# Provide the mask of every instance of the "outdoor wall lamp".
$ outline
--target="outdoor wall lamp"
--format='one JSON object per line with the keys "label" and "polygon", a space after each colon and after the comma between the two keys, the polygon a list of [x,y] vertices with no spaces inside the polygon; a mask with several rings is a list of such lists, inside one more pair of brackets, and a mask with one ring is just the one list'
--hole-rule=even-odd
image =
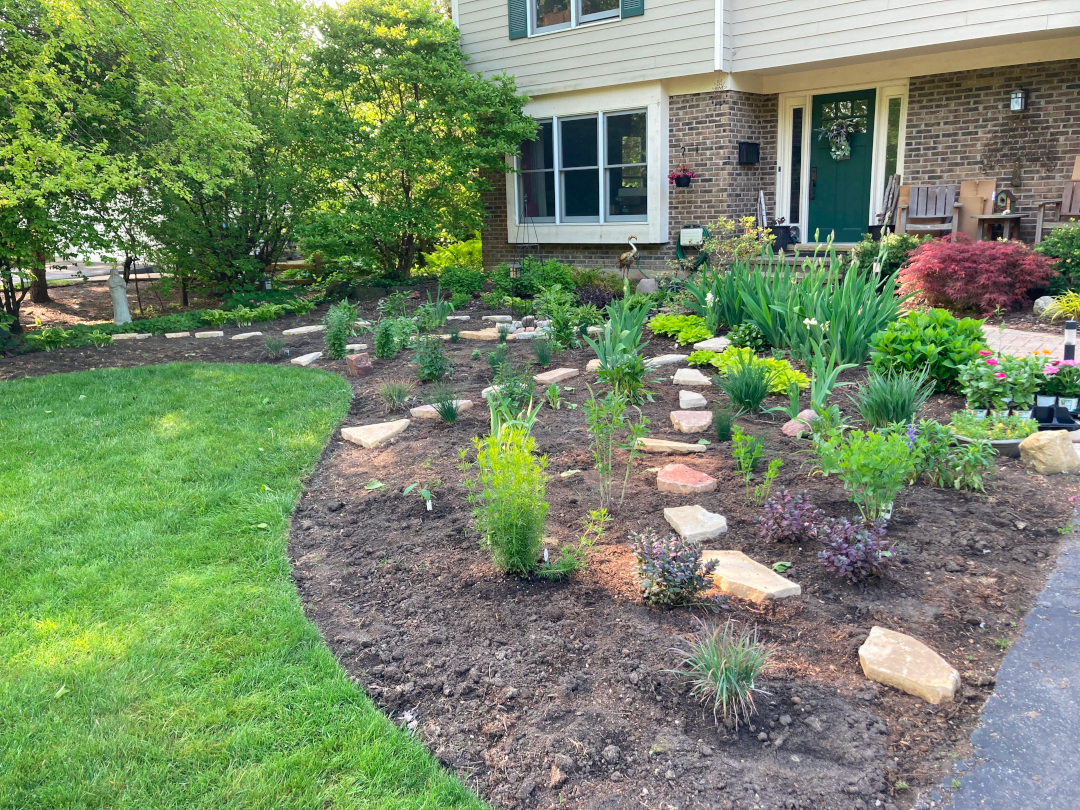
{"label": "outdoor wall lamp", "polygon": [[1075,355],[1077,332],[1077,322],[1073,320],[1068,320],[1065,325],[1064,340],[1064,360],[1075,360]]}
{"label": "outdoor wall lamp", "polygon": [[1027,109],[1027,91],[1023,89],[1016,89],[1011,92],[1010,99],[1010,110],[1014,112],[1019,112]]}

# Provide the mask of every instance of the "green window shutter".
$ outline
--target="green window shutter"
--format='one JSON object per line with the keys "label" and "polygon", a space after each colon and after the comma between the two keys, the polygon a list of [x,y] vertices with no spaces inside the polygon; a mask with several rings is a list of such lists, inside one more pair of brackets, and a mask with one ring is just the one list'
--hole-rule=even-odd
{"label": "green window shutter", "polygon": [[509,39],[513,40],[516,39],[528,37],[528,13],[527,0],[508,0],[508,13]]}
{"label": "green window shutter", "polygon": [[624,18],[644,15],[644,0],[620,0],[621,17]]}

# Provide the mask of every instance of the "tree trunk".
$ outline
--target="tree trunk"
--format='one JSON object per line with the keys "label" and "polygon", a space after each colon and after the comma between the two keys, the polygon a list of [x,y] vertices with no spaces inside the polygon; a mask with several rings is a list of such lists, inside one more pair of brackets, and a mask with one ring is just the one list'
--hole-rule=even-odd
{"label": "tree trunk", "polygon": [[132,322],[127,299],[127,285],[122,275],[119,267],[114,265],[111,270],[107,284],[112,300],[114,316],[114,323],[118,325]]}
{"label": "tree trunk", "polygon": [[35,255],[35,264],[32,270],[32,276],[29,295],[31,302],[39,304],[51,303],[52,299],[50,297],[47,285],[46,274],[46,256],[42,254]]}

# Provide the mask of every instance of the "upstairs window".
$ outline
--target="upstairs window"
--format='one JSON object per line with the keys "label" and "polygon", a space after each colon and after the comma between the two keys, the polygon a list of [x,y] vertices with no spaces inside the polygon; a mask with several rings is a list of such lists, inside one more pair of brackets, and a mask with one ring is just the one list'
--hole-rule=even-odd
{"label": "upstairs window", "polygon": [[[544,33],[617,18],[628,15],[621,10],[620,0],[523,0],[529,3],[530,33]],[[511,8],[511,21],[515,16]],[[510,38],[515,38],[512,30]],[[515,0],[509,0],[512,6]]]}

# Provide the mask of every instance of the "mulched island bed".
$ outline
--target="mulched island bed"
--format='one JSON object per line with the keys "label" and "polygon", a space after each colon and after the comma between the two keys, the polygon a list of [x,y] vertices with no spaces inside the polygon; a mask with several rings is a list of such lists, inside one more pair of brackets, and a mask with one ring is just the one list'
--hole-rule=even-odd
{"label": "mulched island bed", "polygon": [[[889,534],[908,548],[908,562],[894,579],[857,588],[825,571],[814,548],[767,544],[759,539],[754,521],[761,508],[747,507],[728,444],[715,442],[695,457],[648,455],[636,462],[627,497],[590,557],[588,570],[571,583],[525,582],[500,574],[479,544],[461,482],[458,452],[489,427],[480,392],[492,379],[485,357],[495,343],[465,340],[445,346],[455,362],[454,388],[478,404],[453,426],[417,420],[389,446],[369,450],[332,440],[294,516],[290,553],[305,607],[344,666],[392,718],[413,729],[447,766],[496,807],[840,808],[911,807],[920,789],[937,784],[956,756],[962,756],[1002,658],[1052,567],[1076,482],[1068,476],[1051,479],[1027,473],[1016,460],[1000,459],[986,495],[911,486],[898,498]],[[784,575],[802,585],[803,595],[770,609],[732,600],[728,610],[650,608],[641,603],[627,533],[649,527],[668,532],[662,508],[696,503],[728,517],[729,531],[706,547],[741,550],[766,566],[781,560],[794,564]],[[689,695],[686,681],[669,673],[678,661],[670,649],[702,620],[728,620],[753,628],[775,650],[752,725],[718,729]],[[583,517],[596,506],[596,483],[582,411],[544,409],[534,432],[539,451],[549,455],[547,535],[562,542],[577,538]],[[935,706],[863,678],[856,651],[874,624],[909,633],[935,649],[960,671],[963,684],[954,703]],[[2,377],[102,366],[189,359],[256,360],[259,347],[242,341],[152,339],[135,343],[14,358],[0,364]],[[781,435],[779,421],[743,417],[738,424],[765,443],[763,465],[779,454],[786,460],[774,488],[806,489],[827,515],[857,515],[836,479],[808,478],[797,454],[810,444]],[[388,421],[374,387],[387,376],[416,378],[409,352],[390,362],[375,361],[376,376],[352,380],[355,396],[345,426]],[[698,438],[674,432],[667,413],[679,407],[670,365],[649,375],[656,402],[643,405],[653,437],[693,442]],[[682,497],[656,491],[655,468],[681,461],[720,480],[717,491]],[[563,401],[583,403],[596,376],[583,372],[591,351],[560,352],[553,365],[582,369]],[[934,397],[923,413],[944,419],[960,399]],[[323,348],[318,334],[290,339],[293,356]],[[404,488],[415,482],[435,484],[433,509]],[[267,333],[320,320],[318,312],[265,327]],[[672,342],[653,336],[648,355],[679,351]],[[513,360],[532,361],[530,346],[511,342]],[[317,365],[344,371],[344,365],[320,360]],[[364,489],[375,478],[385,486]]]}

